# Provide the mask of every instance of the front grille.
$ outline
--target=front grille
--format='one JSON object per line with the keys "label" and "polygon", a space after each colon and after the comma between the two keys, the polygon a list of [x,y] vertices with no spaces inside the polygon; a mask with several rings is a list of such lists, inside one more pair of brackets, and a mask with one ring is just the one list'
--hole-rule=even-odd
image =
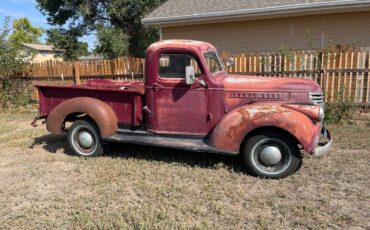
{"label": "front grille", "polygon": [[309,98],[312,103],[319,105],[323,105],[324,103],[324,98],[323,93],[309,93]]}

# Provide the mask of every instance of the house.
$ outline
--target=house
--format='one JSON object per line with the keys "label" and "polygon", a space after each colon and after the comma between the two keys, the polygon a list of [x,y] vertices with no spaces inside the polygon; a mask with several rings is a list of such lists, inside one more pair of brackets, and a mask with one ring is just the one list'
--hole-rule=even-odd
{"label": "house", "polygon": [[77,59],[80,61],[88,61],[99,60],[103,60],[104,58],[103,56],[94,54],[90,54],[90,55],[85,56],[81,56]]}
{"label": "house", "polygon": [[223,51],[238,52],[248,52],[279,51],[282,47],[298,49],[321,48],[333,44],[354,44],[360,47],[370,47],[370,0],[274,0],[169,0],[142,20],[143,24],[160,28],[161,39],[190,39],[210,42]]}
{"label": "house", "polygon": [[35,57],[32,60],[32,62],[41,62],[51,60],[58,60],[62,61],[63,59],[63,55],[64,51],[62,50],[55,49],[53,45],[36,44],[24,43],[23,44],[23,49],[35,53]]}

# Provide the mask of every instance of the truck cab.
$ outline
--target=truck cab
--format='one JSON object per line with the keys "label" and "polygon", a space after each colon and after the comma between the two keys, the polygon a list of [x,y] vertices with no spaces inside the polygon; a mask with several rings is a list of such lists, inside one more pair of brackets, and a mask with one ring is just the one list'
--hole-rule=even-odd
{"label": "truck cab", "polygon": [[149,47],[146,56],[145,81],[145,100],[148,107],[152,112],[151,115],[147,114],[148,130],[155,133],[177,134],[199,136],[205,136],[214,126],[217,120],[221,119],[223,112],[223,99],[222,101],[223,90],[222,86],[217,79],[217,75],[225,72],[224,67],[215,48],[209,44],[201,42],[191,41],[169,41],[155,43]]}
{"label": "truck cab", "polygon": [[[56,134],[67,132],[71,149],[78,155],[87,157],[100,155],[104,152],[101,143],[113,141],[146,145],[185,149],[192,151],[239,155],[248,172],[254,175],[271,178],[280,178],[289,175],[297,170],[302,163],[301,150],[317,157],[329,152],[332,142],[330,134],[322,125],[324,114],[324,103],[322,90],[316,82],[294,78],[270,77],[228,74],[227,69],[217,49],[212,45],[205,42],[184,40],[165,40],[153,44],[147,49],[145,65],[144,82],[130,82],[99,80],[89,81],[84,85],[72,86],[53,86],[37,85],[40,97],[40,117],[46,119],[48,130]],[[322,133],[329,141],[323,146],[319,145],[319,138]],[[72,127],[66,128],[66,122],[73,122]],[[232,64],[230,58],[228,65]]]}

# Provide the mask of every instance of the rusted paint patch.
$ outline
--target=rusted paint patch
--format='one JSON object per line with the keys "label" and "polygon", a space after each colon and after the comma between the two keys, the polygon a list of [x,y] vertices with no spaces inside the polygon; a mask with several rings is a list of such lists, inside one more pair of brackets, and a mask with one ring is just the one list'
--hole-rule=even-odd
{"label": "rusted paint patch", "polygon": [[293,109],[302,113],[306,115],[315,121],[319,122],[320,120],[320,106],[316,105],[308,105],[290,104],[285,104],[282,106]]}
{"label": "rusted paint patch", "polygon": [[89,115],[95,122],[99,128],[103,138],[111,136],[117,131],[118,125],[117,118],[114,112],[110,106],[102,101],[94,98],[84,97],[78,97],[71,99],[67,100],[56,106],[50,113],[47,119],[47,130],[55,134],[60,134],[62,131],[62,125],[67,116],[73,113],[81,113]]}
{"label": "rusted paint patch", "polygon": [[270,126],[280,128],[287,131],[297,138],[297,139],[307,152],[312,153],[315,147],[316,137],[319,133],[318,129],[319,125],[314,123],[305,115],[295,110],[284,107],[278,104],[265,103],[265,104],[260,103],[256,104],[243,106],[236,109],[227,114],[215,128],[210,137],[210,141],[209,142],[213,147],[230,151],[238,151],[243,140],[247,134],[257,128]]}

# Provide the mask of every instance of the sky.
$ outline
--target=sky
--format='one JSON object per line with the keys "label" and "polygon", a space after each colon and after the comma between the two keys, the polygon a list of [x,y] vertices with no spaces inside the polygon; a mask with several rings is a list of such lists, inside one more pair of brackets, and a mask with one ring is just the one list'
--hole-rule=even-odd
{"label": "sky", "polygon": [[[35,0],[0,0],[0,25],[2,25],[4,21],[4,16],[10,16],[12,20],[21,17],[27,17],[31,21],[32,25],[36,26],[41,27],[45,29],[51,28],[51,26],[47,24],[46,16],[42,15],[42,13],[37,9]],[[95,41],[95,36],[92,34],[79,39],[89,44],[89,50],[93,50]],[[45,35],[43,35],[40,41],[45,42]]]}

